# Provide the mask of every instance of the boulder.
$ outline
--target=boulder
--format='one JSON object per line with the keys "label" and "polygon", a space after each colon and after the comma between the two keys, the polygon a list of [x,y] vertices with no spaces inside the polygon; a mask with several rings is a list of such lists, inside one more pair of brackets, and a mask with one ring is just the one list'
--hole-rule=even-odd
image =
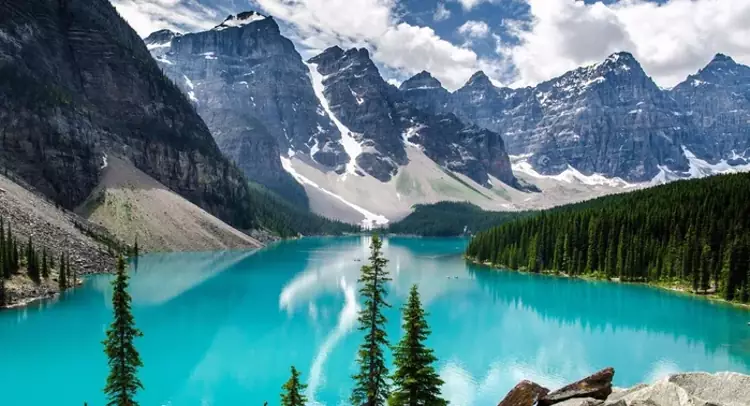
{"label": "boulder", "polygon": [[555,404],[555,406],[600,406],[604,404],[604,401],[602,400],[591,398],[575,398],[573,399],[569,399]]}
{"label": "boulder", "polygon": [[539,406],[547,406],[559,403],[570,399],[581,398],[590,398],[604,400],[612,393],[612,380],[614,376],[614,368],[607,368],[597,372],[592,375],[574,383],[566,386],[553,392],[549,393],[539,400]]}
{"label": "boulder", "polygon": [[515,386],[497,406],[535,406],[539,400],[549,392],[549,390],[533,382],[525,380]]}
{"label": "boulder", "polygon": [[651,385],[640,385],[625,391],[613,393],[607,400],[604,406],[633,406],[645,404],[655,406],[745,406],[750,405],[750,376],[728,372],[716,373],[718,374],[694,373],[677,374],[663,379]]}

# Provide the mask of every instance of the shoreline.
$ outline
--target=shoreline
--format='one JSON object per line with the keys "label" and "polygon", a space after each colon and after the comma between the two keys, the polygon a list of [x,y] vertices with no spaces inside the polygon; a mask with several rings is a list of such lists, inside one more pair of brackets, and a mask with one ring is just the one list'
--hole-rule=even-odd
{"label": "shoreline", "polygon": [[728,301],[715,294],[696,294],[678,284],[675,285],[664,283],[621,281],[618,279],[605,279],[593,277],[585,275],[575,276],[568,275],[564,273],[547,270],[539,272],[531,272],[521,269],[514,269],[504,266],[498,266],[488,262],[483,263],[464,255],[463,257],[466,262],[470,264],[487,268],[496,271],[514,272],[524,274],[540,275],[545,276],[569,279],[577,279],[587,281],[597,281],[618,284],[643,286],[667,291],[687,296],[693,298],[697,298],[718,304],[727,305],[746,311],[750,312],[750,303],[746,304],[732,301]]}

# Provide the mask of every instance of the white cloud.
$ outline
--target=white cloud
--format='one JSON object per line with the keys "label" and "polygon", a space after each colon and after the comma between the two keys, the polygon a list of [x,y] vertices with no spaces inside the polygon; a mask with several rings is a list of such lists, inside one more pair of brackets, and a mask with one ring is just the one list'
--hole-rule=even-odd
{"label": "white cloud", "polygon": [[461,4],[465,11],[466,10],[470,10],[476,6],[482,3],[487,2],[493,2],[493,0],[453,0]]}
{"label": "white cloud", "polygon": [[718,52],[726,53],[740,62],[750,63],[750,23],[750,0],[671,0],[663,5],[642,0],[625,0],[609,5],[598,3],[587,5],[580,1],[566,0],[527,0],[533,20],[527,27],[514,30],[521,44],[514,46],[500,46],[498,51],[515,65],[518,75],[517,85],[533,84],[546,80],[582,65],[601,61],[611,53],[624,50],[633,53],[658,84],[666,87],[673,86],[702,67]]}
{"label": "white cloud", "polygon": [[490,33],[489,26],[485,22],[481,21],[472,20],[468,20],[458,28],[458,32],[468,37],[475,38],[482,38],[487,37]]}
{"label": "white cloud", "polygon": [[218,10],[208,8],[193,0],[110,0],[120,14],[136,31],[139,35],[144,36],[160,29],[169,29],[174,31],[193,30],[202,30],[211,28],[219,23],[228,13],[221,14]]}
{"label": "white cloud", "polygon": [[409,75],[427,69],[449,89],[454,89],[462,85],[478,68],[480,60],[476,53],[470,49],[457,46],[439,37],[432,28],[412,25],[399,21],[394,11],[396,7],[396,0],[256,0],[264,11],[289,24],[296,30],[294,34],[296,42],[312,49],[320,50],[337,44],[345,48],[355,46],[370,48],[374,60],[388,67]]}
{"label": "white cloud", "polygon": [[443,2],[439,2],[433,15],[433,20],[436,21],[442,21],[446,20],[450,18],[451,14],[450,10],[448,10]]}

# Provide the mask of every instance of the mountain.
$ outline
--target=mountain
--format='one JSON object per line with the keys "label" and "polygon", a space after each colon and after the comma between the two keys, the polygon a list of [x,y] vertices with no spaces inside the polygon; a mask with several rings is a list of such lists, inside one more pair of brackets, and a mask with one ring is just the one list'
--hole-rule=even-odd
{"label": "mountain", "polygon": [[[221,150],[241,168],[247,176],[303,208],[308,207],[317,213],[357,223],[386,220],[382,208],[387,206],[388,217],[405,215],[413,204],[452,199],[465,200],[466,193],[477,195],[472,189],[497,189],[495,181],[512,189],[534,189],[515,178],[502,139],[497,133],[463,122],[452,114],[434,114],[418,109],[382,78],[367,50],[333,47],[304,62],[291,42],[280,33],[278,25],[272,17],[250,11],[229,17],[213,29],[202,32],[180,34],[162,30],[150,35],[144,40],[155,59],[164,71],[186,94],[209,127]],[[423,175],[422,163],[429,167],[429,175]],[[409,166],[422,168],[417,173],[409,170]],[[410,193],[406,185],[421,189]],[[399,200],[395,208],[390,199]],[[467,188],[466,181],[477,185]]]}
{"label": "mountain", "polygon": [[[401,84],[400,90],[404,97],[426,111],[455,113],[461,119],[503,134],[509,153],[523,157],[517,161],[524,166],[513,167],[538,175],[553,176],[574,170],[585,176],[601,176],[613,180],[622,179],[622,183],[642,183],[669,176],[676,178],[687,177],[694,173],[692,158],[714,163],[719,156],[732,157],[730,150],[734,148],[740,156],[747,147],[747,121],[737,111],[750,113],[750,109],[734,107],[728,110],[729,105],[739,106],[732,97],[740,98],[743,83],[747,83],[746,67],[739,65],[726,66],[727,61],[719,57],[700,73],[706,80],[690,77],[688,83],[717,83],[703,87],[681,85],[670,91],[661,90],[644,71],[636,59],[628,52],[620,52],[595,65],[579,68],[536,86],[517,89],[495,86],[483,72],[476,72],[463,87],[452,93],[448,92],[424,71]],[[727,144],[714,147],[716,135],[729,132],[735,134]],[[689,100],[699,100],[705,104],[704,116],[694,112]],[[696,91],[720,92],[712,98],[723,100],[723,105],[708,101],[706,94],[696,95]],[[735,127],[730,129],[714,124],[714,120]],[[718,83],[733,83],[733,89]]]}
{"label": "mountain", "polygon": [[220,152],[205,125],[183,93],[164,76],[139,37],[105,0],[34,1],[13,0],[4,2],[0,23],[3,45],[0,52],[0,123],[3,133],[0,163],[65,207],[71,208],[82,202],[98,183],[107,154],[123,156],[153,178],[212,213],[242,229],[249,229],[259,225],[250,215],[248,200],[249,190],[244,177]]}
{"label": "mountain", "polygon": [[345,51],[338,47],[332,47],[308,61],[322,78],[323,94],[332,114],[340,121],[343,133],[349,133],[357,145],[351,151],[350,156],[356,155],[356,167],[384,182],[389,181],[407,161],[406,149],[407,145],[415,145],[422,149],[427,156],[446,169],[463,174],[480,184],[489,185],[489,175],[493,176],[509,185],[517,186],[518,182],[513,175],[502,138],[496,133],[463,123],[451,114],[434,114],[418,110],[400,95],[397,89],[383,79],[366,49],[352,49]]}
{"label": "mountain", "polygon": [[690,151],[699,152],[716,160],[725,160],[732,165],[742,165],[750,162],[750,67],[736,63],[732,58],[718,53],[707,66],[672,89],[670,93],[679,104],[699,135],[696,145],[690,145]]}
{"label": "mountain", "polygon": [[182,35],[165,31],[154,32],[144,40],[167,75],[182,88],[208,126],[222,152],[237,164],[249,178],[265,186],[291,201],[304,207],[308,204],[303,188],[282,168],[279,156],[289,150],[309,152],[314,146],[316,159],[332,167],[346,163],[346,156],[339,142],[340,136],[330,119],[324,115],[313,90],[306,67],[291,41],[281,35],[275,19],[252,12],[245,12],[228,18],[212,30]]}
{"label": "mountain", "polygon": [[[242,171],[223,155],[214,138],[187,95],[163,74],[144,43],[106,0],[41,0],[37,1],[11,0],[0,4],[0,168],[65,208],[72,209],[84,203],[105,204],[109,202],[90,195],[95,191],[112,189],[102,183],[109,162],[120,162],[145,182],[126,182],[116,188],[148,189],[148,193],[124,193],[116,196],[167,196],[150,192],[153,188],[178,194],[163,201],[139,201],[139,208],[169,207],[168,201],[179,202],[182,212],[204,212],[192,219],[202,230],[194,230],[210,240],[213,230],[230,228],[216,220],[204,221],[212,215],[241,231],[260,229],[283,235],[296,235],[300,228],[276,217],[290,212],[267,192],[251,186]],[[190,45],[191,37],[163,31],[152,37],[151,47],[181,39]],[[299,222],[307,232],[307,225],[326,221],[311,215]],[[131,216],[130,205],[116,215]],[[267,146],[249,146],[267,152]],[[150,227],[158,227],[158,222],[145,222]],[[342,225],[341,231],[355,228]],[[146,210],[139,213],[161,214]],[[156,248],[169,248],[169,243]]]}

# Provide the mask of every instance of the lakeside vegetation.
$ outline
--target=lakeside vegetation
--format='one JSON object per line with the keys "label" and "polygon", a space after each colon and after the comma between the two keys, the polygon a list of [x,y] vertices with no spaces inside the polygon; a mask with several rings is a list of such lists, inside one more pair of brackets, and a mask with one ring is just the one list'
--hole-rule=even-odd
{"label": "lakeside vegetation", "polygon": [[75,285],[77,280],[77,274],[75,269],[71,267],[69,257],[62,253],[56,266],[54,255],[48,255],[47,250],[36,247],[30,236],[25,244],[19,242],[9,224],[6,228],[6,221],[0,217],[0,308],[9,303],[8,290],[7,284],[11,281],[18,278],[28,278],[36,287],[45,284],[51,284],[53,280],[57,280],[57,289],[61,292]]}
{"label": "lakeside vegetation", "polygon": [[400,221],[393,224],[388,228],[388,233],[425,236],[447,237],[473,234],[529,215],[534,212],[502,212],[486,211],[473,204],[465,202],[440,202],[433,204],[422,204],[414,206],[415,210],[409,215]]}
{"label": "lakeside vegetation", "polygon": [[587,202],[564,206],[504,224],[477,235],[468,246],[466,256],[475,262],[519,270],[562,273],[571,276],[585,276],[623,281],[687,286],[695,294],[716,294],[725,300],[747,303],[750,299],[750,174],[736,174],[678,182],[626,194],[603,197]]}

